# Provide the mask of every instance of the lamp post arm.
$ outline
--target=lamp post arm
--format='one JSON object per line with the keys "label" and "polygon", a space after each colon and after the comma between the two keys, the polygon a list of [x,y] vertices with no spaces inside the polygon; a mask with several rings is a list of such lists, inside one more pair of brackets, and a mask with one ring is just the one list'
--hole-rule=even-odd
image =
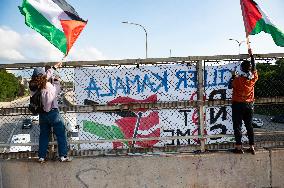
{"label": "lamp post arm", "polygon": [[129,22],[121,22],[123,23],[135,25],[140,27],[144,30],[146,39],[145,43],[146,55],[146,60],[148,56],[148,41],[147,43],[148,39],[148,35],[147,31],[143,25],[135,23]]}
{"label": "lamp post arm", "polygon": [[236,41],[238,44],[238,52],[240,55],[240,51],[241,45],[246,41],[239,41],[235,39],[231,38],[228,40]]}
{"label": "lamp post arm", "polygon": [[148,39],[146,38],[148,38],[147,29],[146,31],[145,27],[139,24],[134,24],[139,26],[144,30],[146,39],[145,45],[146,51],[146,60],[148,56],[148,43],[147,45],[148,41],[147,43]]}

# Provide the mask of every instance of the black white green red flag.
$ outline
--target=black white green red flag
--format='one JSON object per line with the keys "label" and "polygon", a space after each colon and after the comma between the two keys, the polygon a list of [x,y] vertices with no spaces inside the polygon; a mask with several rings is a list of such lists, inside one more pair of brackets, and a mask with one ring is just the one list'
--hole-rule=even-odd
{"label": "black white green red flag", "polygon": [[276,45],[279,46],[284,47],[284,33],[279,30],[272,22],[266,14],[260,8],[256,2],[252,0],[242,0],[240,1],[241,5],[243,18],[246,32],[246,35],[254,35],[259,33],[263,31],[271,35]]}
{"label": "black white green red flag", "polygon": [[38,32],[63,53],[67,55],[69,51],[84,28],[87,22],[81,18],[79,16],[75,9],[64,0],[23,0],[22,6],[19,7],[21,14],[25,16],[25,21],[26,25]]}

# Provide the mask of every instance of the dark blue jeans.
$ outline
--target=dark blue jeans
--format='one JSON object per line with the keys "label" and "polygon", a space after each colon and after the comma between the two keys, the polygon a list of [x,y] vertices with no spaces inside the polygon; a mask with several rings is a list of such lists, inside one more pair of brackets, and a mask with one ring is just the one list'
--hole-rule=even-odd
{"label": "dark blue jeans", "polygon": [[241,138],[242,140],[242,134],[241,130],[242,124],[242,122],[243,120],[246,128],[249,141],[249,145],[254,145],[254,132],[252,124],[253,113],[254,111],[253,107],[253,103],[249,103],[233,102],[232,107],[232,116],[234,133],[235,137],[236,145],[242,145]]}
{"label": "dark blue jeans", "polygon": [[56,136],[58,145],[58,152],[60,157],[62,156],[66,156],[67,154],[67,142],[64,123],[59,113],[58,109],[53,109],[49,112],[45,113],[40,113],[39,116],[40,133],[39,144],[39,158],[45,158],[47,152],[49,140],[49,136],[51,131],[51,127],[53,127],[53,130]]}

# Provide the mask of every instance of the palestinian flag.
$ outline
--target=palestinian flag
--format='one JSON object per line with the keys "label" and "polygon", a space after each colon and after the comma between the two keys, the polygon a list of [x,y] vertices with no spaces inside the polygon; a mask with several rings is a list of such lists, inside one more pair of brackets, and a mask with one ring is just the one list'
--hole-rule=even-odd
{"label": "palestinian flag", "polygon": [[279,46],[284,47],[284,33],[281,32],[271,21],[267,16],[260,8],[257,4],[257,3],[252,0],[241,0],[241,5],[243,18],[246,32],[247,36],[250,35],[254,35],[259,33],[262,31],[271,35],[276,45]]}
{"label": "palestinian flag", "polygon": [[[130,111],[112,112],[117,115],[113,117],[121,116],[115,120],[114,125],[106,125],[91,121],[85,120],[83,122],[83,131],[90,133],[102,138],[107,139],[118,139],[141,138],[160,137],[161,133],[161,130],[159,126],[159,113],[156,111],[147,112],[147,109],[142,108],[137,111]],[[153,103],[157,102],[157,96],[158,95],[154,94],[145,99],[139,100],[128,97],[119,97],[108,102],[108,105],[122,104],[139,103]],[[124,144],[128,146],[133,145],[144,147],[152,147],[160,141],[158,140],[151,140],[147,141],[125,142],[124,143],[118,142],[113,142],[113,148],[123,148]],[[114,115],[111,113],[112,117]]]}
{"label": "palestinian flag", "polygon": [[26,25],[38,32],[57,48],[66,55],[67,55],[69,51],[78,37],[85,26],[87,22],[80,18],[78,14],[72,6],[68,4],[65,0],[23,0],[22,6],[19,7],[21,14],[25,16],[25,21]]}

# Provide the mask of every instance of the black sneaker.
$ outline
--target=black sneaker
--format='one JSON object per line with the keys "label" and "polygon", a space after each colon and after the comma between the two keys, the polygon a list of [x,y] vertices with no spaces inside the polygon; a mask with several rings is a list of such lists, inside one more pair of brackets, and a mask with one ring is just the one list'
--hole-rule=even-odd
{"label": "black sneaker", "polygon": [[255,148],[249,148],[245,151],[252,154],[253,155],[257,154],[255,152]]}
{"label": "black sneaker", "polygon": [[235,148],[231,151],[234,153],[239,154],[244,154],[244,153],[243,149],[239,149]]}

